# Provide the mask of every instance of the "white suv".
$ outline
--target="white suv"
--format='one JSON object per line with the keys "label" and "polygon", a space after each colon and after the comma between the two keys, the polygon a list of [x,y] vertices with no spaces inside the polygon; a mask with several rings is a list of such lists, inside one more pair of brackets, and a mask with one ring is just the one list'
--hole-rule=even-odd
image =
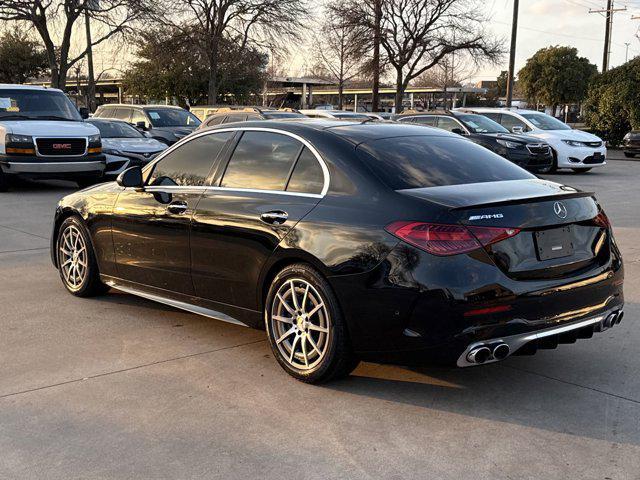
{"label": "white suv", "polygon": [[76,108],[61,90],[34,86],[0,84],[0,191],[7,188],[8,180],[17,177],[52,179],[66,179],[74,181],[81,187],[94,183],[102,178],[105,167],[105,158],[102,152],[101,138],[98,129],[93,125],[85,122]]}
{"label": "white suv", "polygon": [[558,168],[570,168],[577,172],[586,172],[592,168],[605,165],[607,150],[603,140],[596,136],[587,132],[573,129],[564,123],[547,114],[531,110],[491,108],[468,108],[464,110],[481,114],[499,123],[513,133],[522,133],[542,139],[551,146],[554,154],[554,170]]}

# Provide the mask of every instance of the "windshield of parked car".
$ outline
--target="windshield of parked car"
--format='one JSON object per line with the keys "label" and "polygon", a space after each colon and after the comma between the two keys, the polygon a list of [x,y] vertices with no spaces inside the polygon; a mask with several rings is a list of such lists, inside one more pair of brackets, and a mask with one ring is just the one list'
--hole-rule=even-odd
{"label": "windshield of parked car", "polygon": [[156,109],[146,109],[146,112],[150,119],[153,126],[156,127],[195,127],[199,126],[201,122],[196,116],[185,110],[176,108],[160,108]]}
{"label": "windshield of parked car", "polygon": [[551,116],[543,113],[521,113],[521,117],[522,116],[536,127],[542,130],[571,130],[571,127]]}
{"label": "windshield of parked car", "polygon": [[15,89],[0,89],[0,120],[58,120],[83,121],[78,111],[65,94],[59,91],[45,90]]}
{"label": "windshield of parked car", "polygon": [[431,136],[408,136],[382,139],[361,144],[357,149],[359,156],[380,180],[395,190],[441,186],[536,178],[535,176],[487,149],[462,138]]}
{"label": "windshield of parked car", "polygon": [[471,132],[480,134],[487,133],[509,133],[509,131],[503,126],[484,116],[475,114],[463,114],[455,116],[464,123]]}
{"label": "windshield of parked car", "polygon": [[302,118],[306,116],[304,115],[299,113],[291,112],[263,112],[264,117],[267,119],[272,119],[295,118]]}
{"label": "windshield of parked car", "polygon": [[146,138],[140,131],[128,124],[123,122],[92,121],[87,122],[91,123],[97,127],[102,138]]}
{"label": "windshield of parked car", "polygon": [[336,118],[338,119],[351,120],[371,120],[369,119],[371,118],[366,115],[362,114],[350,113],[335,113],[331,114]]}

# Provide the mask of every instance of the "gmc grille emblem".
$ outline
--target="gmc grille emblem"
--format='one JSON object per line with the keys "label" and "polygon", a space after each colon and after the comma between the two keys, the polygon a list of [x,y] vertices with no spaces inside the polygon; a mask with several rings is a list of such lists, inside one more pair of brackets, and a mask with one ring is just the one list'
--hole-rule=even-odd
{"label": "gmc grille emblem", "polygon": [[52,148],[56,150],[68,150],[72,148],[72,145],[69,143],[54,143],[53,145],[52,143]]}

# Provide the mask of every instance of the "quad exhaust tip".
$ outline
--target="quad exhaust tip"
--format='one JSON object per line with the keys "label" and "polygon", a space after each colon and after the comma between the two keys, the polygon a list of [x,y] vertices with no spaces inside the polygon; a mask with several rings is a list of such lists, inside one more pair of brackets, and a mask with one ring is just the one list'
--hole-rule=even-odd
{"label": "quad exhaust tip", "polygon": [[497,360],[503,360],[509,356],[510,352],[510,346],[505,343],[504,343],[497,345],[493,350],[493,357]]}
{"label": "quad exhaust tip", "polygon": [[509,356],[510,352],[510,348],[508,344],[504,343],[500,343],[494,346],[480,346],[473,349],[467,354],[467,362],[474,364],[482,364],[490,360],[497,360],[495,361],[503,360]]}
{"label": "quad exhaust tip", "polygon": [[491,357],[492,351],[487,347],[481,347],[475,348],[469,352],[467,356],[467,360],[471,363],[476,364],[481,364],[486,362]]}

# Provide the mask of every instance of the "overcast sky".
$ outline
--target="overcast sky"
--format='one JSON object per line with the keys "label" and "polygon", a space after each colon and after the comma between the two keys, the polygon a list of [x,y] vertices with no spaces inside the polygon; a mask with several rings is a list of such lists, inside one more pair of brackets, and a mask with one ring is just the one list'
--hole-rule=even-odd
{"label": "overcast sky", "polygon": [[[576,47],[580,55],[588,58],[601,69],[604,46],[605,17],[600,14],[589,13],[589,9],[606,9],[606,0],[520,0],[519,29],[517,45],[516,71],[520,69],[533,54],[541,48],[552,45],[563,45]],[[631,20],[632,15],[640,15],[640,0],[615,0],[615,8],[627,7],[627,11],[614,14],[612,45],[610,65],[614,67],[625,62],[625,43],[630,43],[629,58],[640,54],[640,41],[636,36],[640,24],[640,20]],[[513,0],[485,0],[492,13],[491,27],[495,33],[509,41],[511,28]],[[504,66],[485,68],[478,72],[477,79],[494,79],[500,71],[508,69],[508,58],[504,58]]]}

